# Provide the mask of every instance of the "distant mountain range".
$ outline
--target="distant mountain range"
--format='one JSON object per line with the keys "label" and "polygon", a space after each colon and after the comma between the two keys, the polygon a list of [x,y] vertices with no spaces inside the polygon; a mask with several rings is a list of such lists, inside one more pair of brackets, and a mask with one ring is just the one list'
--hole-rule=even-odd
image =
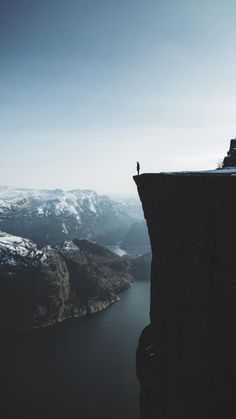
{"label": "distant mountain range", "polygon": [[39,245],[44,246],[49,244],[55,245],[66,240],[70,240],[76,238],[82,238],[91,240],[105,244],[113,244],[123,241],[127,233],[130,226],[135,222],[142,220],[143,216],[139,200],[131,197],[114,197],[102,196],[91,190],[76,190],[64,191],[60,189],[50,190],[43,190],[21,189],[6,187],[0,187],[0,230],[30,239]]}
{"label": "distant mountain range", "polygon": [[[150,253],[142,255],[150,250],[146,225],[138,199],[130,197],[116,197],[101,196],[91,190],[35,190],[0,187],[0,330],[15,330],[45,326],[59,322],[67,318],[80,316],[102,310],[119,298],[117,294],[129,286],[134,279],[145,279],[150,277]],[[116,245],[118,244],[128,252],[126,256],[120,257],[103,246]]]}

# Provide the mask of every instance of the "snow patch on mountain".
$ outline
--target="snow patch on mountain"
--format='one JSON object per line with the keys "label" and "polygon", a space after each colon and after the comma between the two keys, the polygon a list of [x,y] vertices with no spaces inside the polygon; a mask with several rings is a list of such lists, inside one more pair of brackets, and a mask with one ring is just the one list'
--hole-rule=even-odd
{"label": "snow patch on mountain", "polygon": [[76,216],[77,221],[80,221],[79,213],[89,210],[94,213],[97,213],[97,209],[98,199],[97,194],[93,191],[86,190],[84,191],[77,190],[65,191],[59,189],[53,190],[44,190],[22,189],[0,186],[0,214],[4,214],[6,211],[13,210],[13,211],[19,208],[30,208],[31,213],[36,213],[39,215],[49,216],[54,215],[58,216],[63,215],[72,215]]}
{"label": "snow patch on mountain", "polygon": [[133,199],[124,201],[106,196],[99,195],[95,192],[91,190],[73,190],[65,191],[60,189],[48,190],[21,189],[1,186],[0,189],[0,231],[5,231],[13,235],[25,237],[42,246],[49,244],[56,245],[66,240],[71,240],[75,238],[83,238],[96,241],[105,244],[114,244],[123,240],[129,228],[139,217],[139,210],[140,204]]}
{"label": "snow patch on mountain", "polygon": [[0,264],[6,262],[10,265],[16,265],[17,258],[30,258],[32,259],[37,258],[37,260],[42,261],[46,260],[47,257],[44,251],[37,248],[37,245],[30,240],[18,236],[14,236],[4,232],[0,232]]}

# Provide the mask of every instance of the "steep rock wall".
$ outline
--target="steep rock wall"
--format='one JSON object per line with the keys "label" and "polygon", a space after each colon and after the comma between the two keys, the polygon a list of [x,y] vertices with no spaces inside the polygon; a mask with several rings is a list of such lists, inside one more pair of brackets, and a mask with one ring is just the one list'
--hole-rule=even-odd
{"label": "steep rock wall", "polygon": [[152,253],[150,325],[143,331],[137,352],[137,371],[141,386],[140,406],[142,419],[178,418],[185,419],[236,418],[234,395],[236,376],[236,260],[235,250],[236,230],[236,172],[224,171],[205,172],[145,174],[134,177],[142,203],[151,241]]}

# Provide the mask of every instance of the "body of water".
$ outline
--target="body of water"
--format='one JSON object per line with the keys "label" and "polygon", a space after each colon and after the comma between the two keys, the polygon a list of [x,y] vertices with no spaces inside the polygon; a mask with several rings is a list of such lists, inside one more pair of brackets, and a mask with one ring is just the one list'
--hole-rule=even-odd
{"label": "body of water", "polygon": [[139,387],[135,372],[135,353],[139,336],[142,330],[149,322],[149,281],[136,281],[132,287],[120,295],[120,301],[114,304],[104,311],[100,313],[82,318],[69,320],[55,326],[16,334],[12,336],[1,336],[0,357],[0,368],[1,400],[0,407],[2,419],[55,419],[63,418],[68,419],[74,418],[81,419],[135,419],[139,418],[138,405],[138,399]]}

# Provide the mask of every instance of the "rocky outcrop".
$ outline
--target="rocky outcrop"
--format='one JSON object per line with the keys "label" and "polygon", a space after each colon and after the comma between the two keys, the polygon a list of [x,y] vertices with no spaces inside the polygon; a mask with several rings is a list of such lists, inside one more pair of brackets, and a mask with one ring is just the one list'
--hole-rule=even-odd
{"label": "rocky outcrop", "polygon": [[99,245],[84,240],[68,241],[54,249],[49,246],[39,249],[36,244],[27,239],[0,232],[0,331],[18,330],[45,326],[57,323],[67,318],[98,312],[118,300],[118,293],[130,286],[134,278],[128,272],[129,263],[113,253]]}
{"label": "rocky outcrop", "polygon": [[77,240],[69,242],[64,242],[63,245],[56,247],[65,262],[69,273],[71,293],[70,298],[71,303],[68,307],[77,310],[78,306],[83,308],[86,313],[93,313],[101,310],[118,300],[117,294],[129,287],[133,281],[133,277],[128,272],[128,263],[117,255],[100,245],[86,240]]}
{"label": "rocky outcrop", "polygon": [[230,148],[228,152],[227,151],[227,156],[224,158],[222,167],[224,168],[227,167],[236,167],[236,139],[232,139],[230,143]]}
{"label": "rocky outcrop", "polygon": [[134,177],[142,203],[151,241],[152,255],[150,325],[143,331],[137,352],[137,371],[141,386],[140,406],[142,419],[209,419],[236,418],[236,412],[234,391],[235,387],[236,367],[235,353],[236,349],[236,280],[235,245],[236,223],[236,171],[225,169],[205,172],[196,172],[145,174]]}
{"label": "rocky outcrop", "polygon": [[69,278],[69,274],[65,263],[56,251],[49,246],[41,250],[30,240],[0,232],[0,330],[15,330],[43,326],[56,323],[64,319],[64,313],[67,303],[70,291]]}

